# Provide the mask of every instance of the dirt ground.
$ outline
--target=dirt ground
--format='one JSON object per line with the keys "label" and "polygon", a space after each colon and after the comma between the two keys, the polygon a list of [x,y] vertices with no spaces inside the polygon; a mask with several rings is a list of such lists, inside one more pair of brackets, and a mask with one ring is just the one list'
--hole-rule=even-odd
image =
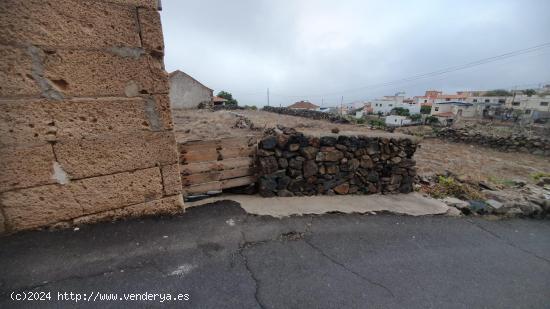
{"label": "dirt ground", "polygon": [[[539,173],[550,173],[550,160],[545,157],[527,154],[505,153],[478,146],[446,142],[439,139],[423,139],[415,157],[420,175],[441,174],[448,170],[465,179],[476,181],[488,181],[498,185],[517,178],[530,183],[534,182],[532,175]],[[181,142],[187,141],[251,135],[261,135],[264,128],[274,127],[278,124],[306,131],[330,132],[333,128],[337,127],[342,131],[356,131],[368,133],[379,132],[370,129],[366,126],[347,124],[335,124],[325,121],[315,120],[254,110],[218,111],[214,112],[207,110],[174,110],[174,116],[177,139]],[[242,129],[237,125],[243,126],[242,117],[249,119],[253,124],[254,130],[245,125]]]}
{"label": "dirt ground", "polygon": [[446,142],[439,139],[432,138],[423,140],[420,147],[416,152],[414,158],[416,160],[418,169],[420,175],[441,174],[448,170],[462,178],[474,181],[488,181],[498,185],[514,179],[519,179],[530,183],[534,183],[533,175],[541,172],[546,173],[550,173],[550,160],[545,157],[521,153],[507,153],[501,152],[488,148],[478,146]]}
{"label": "dirt ground", "polygon": [[[308,129],[329,132],[336,127],[343,131],[355,131],[374,132],[367,127],[348,124],[334,124],[329,122],[267,112],[250,110],[237,110],[233,111],[223,110],[213,112],[208,110],[189,109],[191,110],[174,110],[173,113],[176,132],[176,138],[181,142],[193,140],[209,139],[225,137],[245,136],[251,134],[260,135],[265,128],[275,127],[277,124],[298,129]],[[252,122],[256,130],[252,130],[248,128],[239,128],[235,125],[240,121],[241,117],[245,117]]]}

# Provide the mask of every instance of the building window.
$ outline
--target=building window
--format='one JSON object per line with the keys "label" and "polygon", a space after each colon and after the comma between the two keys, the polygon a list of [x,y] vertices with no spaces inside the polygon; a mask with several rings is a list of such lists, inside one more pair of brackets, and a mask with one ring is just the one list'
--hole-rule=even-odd
{"label": "building window", "polygon": [[476,103],[479,101],[477,99],[473,99],[473,102]]}
{"label": "building window", "polygon": [[526,115],[531,114],[531,110],[527,109],[525,110],[525,114],[528,114]]}
{"label": "building window", "polygon": [[485,103],[489,103],[490,101],[490,99],[485,99],[484,101]]}
{"label": "building window", "polygon": [[439,107],[435,107],[435,111],[439,111]]}
{"label": "building window", "polygon": [[540,106],[548,106],[549,104],[549,102],[540,102]]}
{"label": "building window", "polygon": [[389,103],[389,107],[392,107],[394,105],[390,104]]}
{"label": "building window", "polygon": [[446,98],[445,101],[450,101],[450,98]]}
{"label": "building window", "polygon": [[519,106],[520,104],[520,102],[512,102],[512,105],[515,106]]}
{"label": "building window", "polygon": [[500,99],[499,98],[498,103],[504,104],[502,103],[505,103],[505,99]]}
{"label": "building window", "polygon": [[424,100],[424,103],[427,103],[427,100]]}

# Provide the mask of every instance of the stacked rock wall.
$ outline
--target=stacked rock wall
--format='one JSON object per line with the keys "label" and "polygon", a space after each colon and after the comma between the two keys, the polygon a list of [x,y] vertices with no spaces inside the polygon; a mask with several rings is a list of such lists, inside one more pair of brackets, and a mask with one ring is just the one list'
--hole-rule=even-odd
{"label": "stacked rock wall", "polygon": [[275,113],[288,115],[301,117],[319,120],[325,120],[336,123],[349,123],[349,121],[343,117],[335,114],[311,110],[301,109],[291,109],[283,107],[279,107],[263,106],[262,110]]}
{"label": "stacked rock wall", "polygon": [[406,137],[397,136],[393,137],[385,136],[356,136],[329,134],[325,136],[308,136],[292,130],[275,130],[268,136],[261,140],[257,154],[257,164],[259,176],[259,191],[262,196],[296,196],[326,194],[330,195],[337,194],[407,193],[413,190],[413,182],[416,175],[415,162],[412,158],[417,146],[416,141]]}
{"label": "stacked rock wall", "polygon": [[528,136],[521,134],[516,134],[505,136],[496,136],[487,134],[477,131],[473,131],[463,128],[442,128],[436,132],[436,135],[441,138],[455,142],[475,144],[497,149],[502,151],[530,153],[538,155],[550,156],[550,139],[539,136]]}
{"label": "stacked rock wall", "polygon": [[168,95],[168,79],[163,67],[164,48],[157,0],[1,0],[0,5],[0,193],[0,233],[51,225],[87,222],[122,216],[182,211],[183,206],[179,165]]}

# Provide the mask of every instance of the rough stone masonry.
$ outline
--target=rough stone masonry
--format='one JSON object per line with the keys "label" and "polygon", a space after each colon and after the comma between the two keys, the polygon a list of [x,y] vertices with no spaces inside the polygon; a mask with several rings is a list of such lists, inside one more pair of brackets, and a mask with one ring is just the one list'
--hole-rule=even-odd
{"label": "rough stone masonry", "polygon": [[168,82],[163,63],[164,47],[157,0],[1,0],[0,6],[0,132],[0,233],[58,224],[67,225],[122,216],[179,212],[183,210],[180,174],[168,94]]}
{"label": "rough stone masonry", "polygon": [[412,158],[417,146],[417,141],[405,136],[382,133],[378,136],[368,136],[342,133],[342,134],[309,135],[286,128],[279,128],[271,131],[259,144],[257,155],[257,164],[259,171],[259,192],[263,197],[282,196],[280,197],[325,194],[330,195],[339,194],[406,193],[413,191],[413,181],[416,174],[415,162]]}

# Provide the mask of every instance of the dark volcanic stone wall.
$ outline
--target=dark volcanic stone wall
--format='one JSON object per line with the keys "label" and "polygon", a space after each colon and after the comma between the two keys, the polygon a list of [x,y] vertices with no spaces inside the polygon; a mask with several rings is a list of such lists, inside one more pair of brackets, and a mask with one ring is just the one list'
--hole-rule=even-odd
{"label": "dark volcanic stone wall", "polygon": [[415,162],[412,158],[417,146],[416,142],[406,138],[395,138],[339,135],[334,134],[320,137],[307,136],[291,129],[276,129],[268,133],[259,144],[257,155],[257,164],[259,171],[259,192],[263,197],[282,196],[288,196],[348,194],[395,193],[407,193],[413,190],[413,181],[416,174]]}
{"label": "dark volcanic stone wall", "polygon": [[284,107],[279,107],[263,106],[262,110],[275,113],[301,117],[313,119],[318,120],[325,120],[336,123],[349,123],[349,121],[343,117],[336,114],[304,109],[291,109]]}
{"label": "dark volcanic stone wall", "polygon": [[472,144],[476,144],[496,149],[501,151],[512,152],[518,152],[529,153],[537,155],[550,156],[550,139],[538,136],[528,136],[521,134],[517,134],[506,136],[497,136],[491,135],[478,131],[465,129],[465,128],[444,128],[436,132],[436,136],[455,142]]}

